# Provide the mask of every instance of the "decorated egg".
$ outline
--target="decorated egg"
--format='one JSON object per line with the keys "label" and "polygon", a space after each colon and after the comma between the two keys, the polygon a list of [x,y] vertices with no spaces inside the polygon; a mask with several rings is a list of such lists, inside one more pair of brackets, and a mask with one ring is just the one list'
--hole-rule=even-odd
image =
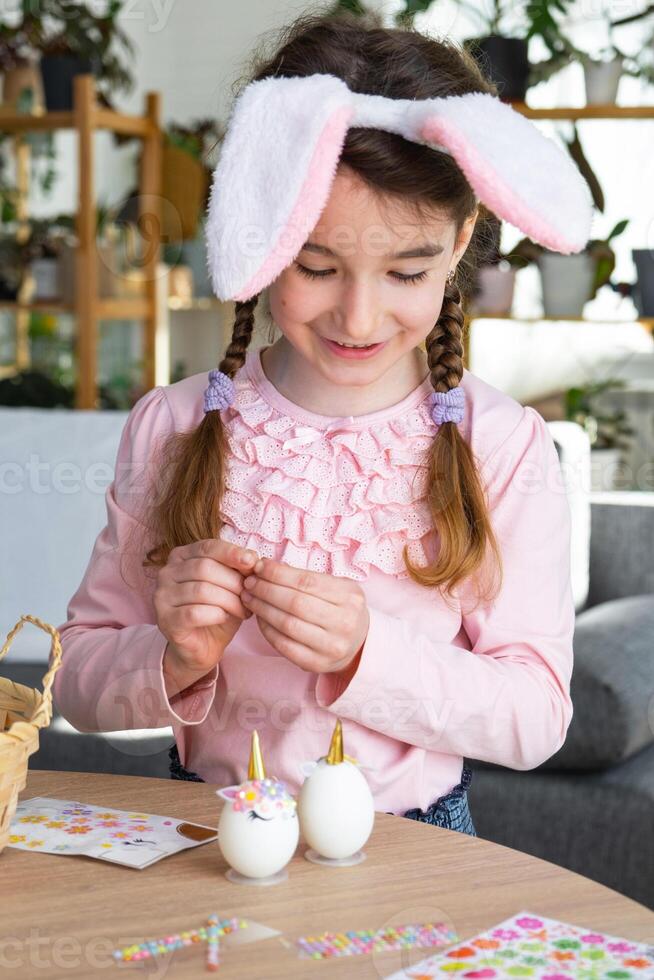
{"label": "decorated egg", "polygon": [[266,776],[257,733],[253,731],[247,782],[215,791],[226,801],[221,814],[218,827],[218,843],[221,851],[232,870],[226,876],[233,881],[243,883],[269,884],[286,878],[282,871],[295,852],[299,838],[299,826],[296,801],[288,791],[284,782]]}
{"label": "decorated egg", "polygon": [[298,813],[303,836],[311,848],[304,856],[317,863],[356,864],[366,856],[360,850],[369,838],[374,822],[375,806],[370,787],[357,762],[343,752],[342,726],[339,718],[336,724],[328,754],[316,762],[302,785],[298,799]]}

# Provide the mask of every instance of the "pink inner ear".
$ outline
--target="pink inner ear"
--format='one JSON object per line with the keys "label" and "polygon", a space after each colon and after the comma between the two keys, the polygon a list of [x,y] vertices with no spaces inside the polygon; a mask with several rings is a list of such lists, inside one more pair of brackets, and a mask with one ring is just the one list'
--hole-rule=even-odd
{"label": "pink inner ear", "polygon": [[274,280],[290,263],[300,250],[326,204],[350,120],[354,113],[353,107],[344,106],[336,110],[327,122],[316,144],[311,161],[295,205],[285,226],[260,269],[233,299],[243,301],[257,294]]}
{"label": "pink inner ear", "polygon": [[219,795],[229,802],[231,802],[236,798],[238,789],[241,787],[235,785],[218,790],[217,793]]}
{"label": "pink inner ear", "polygon": [[450,119],[435,117],[427,120],[422,126],[421,138],[429,142],[442,143],[454,153],[456,161],[480,199],[497,215],[514,224],[534,239],[549,248],[565,254],[578,251],[586,242],[578,243],[568,239],[534,210],[508,186],[480,155],[475,147]]}

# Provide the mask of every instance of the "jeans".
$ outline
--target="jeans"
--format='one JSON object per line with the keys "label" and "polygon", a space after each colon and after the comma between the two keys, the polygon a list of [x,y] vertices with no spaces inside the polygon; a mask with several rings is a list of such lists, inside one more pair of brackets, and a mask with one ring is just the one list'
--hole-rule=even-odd
{"label": "jeans", "polygon": [[[477,836],[468,806],[467,789],[472,779],[472,770],[463,765],[461,781],[449,793],[439,798],[424,811],[418,808],[408,810],[402,816],[422,822]],[[182,767],[176,743],[169,751],[170,765],[170,776],[174,779],[205,782],[200,776]]]}
{"label": "jeans", "polygon": [[467,791],[472,779],[472,770],[464,765],[462,769],[461,782],[454,787],[448,794],[440,797],[428,807],[426,811],[416,808],[406,811],[402,816],[448,829],[462,832],[473,836],[477,836],[468,805]]}

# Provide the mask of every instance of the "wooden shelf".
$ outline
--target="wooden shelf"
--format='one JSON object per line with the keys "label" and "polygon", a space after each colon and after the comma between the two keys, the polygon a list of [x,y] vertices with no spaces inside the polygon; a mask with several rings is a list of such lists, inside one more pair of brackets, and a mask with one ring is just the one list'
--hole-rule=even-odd
{"label": "wooden shelf", "polygon": [[[149,303],[145,297],[111,297],[97,300],[97,318],[101,320],[140,319],[147,316],[149,311]],[[7,301],[0,301],[0,311],[27,312],[40,312],[75,315],[76,309],[75,304],[43,300],[29,303],[22,303]]]}
{"label": "wooden shelf", "polygon": [[[75,111],[39,112],[28,113],[16,111],[0,105],[0,129],[5,132],[14,134],[37,131],[51,131],[77,128]],[[94,105],[90,113],[92,128],[142,138],[157,135],[157,126],[146,116],[133,116],[120,113]]]}
{"label": "wooden shelf", "polygon": [[523,102],[510,102],[509,105],[514,109],[529,118],[534,119],[570,120],[591,119],[654,119],[654,106],[620,106],[611,104],[576,107],[550,107],[542,108],[532,107]]}
{"label": "wooden shelf", "polygon": [[[158,349],[162,339],[157,329],[159,318],[159,295],[157,287],[157,265],[160,259],[160,215],[162,138],[159,93],[149,92],[146,97],[143,116],[130,116],[101,107],[97,102],[94,75],[77,75],[73,81],[73,110],[65,112],[20,113],[0,105],[0,132],[13,134],[17,163],[17,183],[20,189],[19,216],[22,232],[26,233],[29,221],[26,206],[30,168],[30,147],[24,134],[35,131],[74,130],[78,137],[78,204],[76,216],[77,246],[75,252],[74,300],[71,304],[54,301],[25,302],[24,290],[19,302],[0,302],[0,308],[16,312],[16,358],[14,366],[3,365],[0,374],[14,373],[30,366],[28,331],[30,313],[36,311],[72,314],[76,317],[75,346],[77,373],[75,408],[96,409],[98,392],[98,323],[103,320],[138,319],[143,321],[144,370],[143,383],[146,390],[169,380],[160,376],[156,366],[161,362]],[[151,241],[143,271],[145,283],[143,296],[102,298],[98,295],[97,226],[94,173],[94,134],[101,129],[143,140],[138,186],[139,199],[147,210],[148,224],[156,238]]]}

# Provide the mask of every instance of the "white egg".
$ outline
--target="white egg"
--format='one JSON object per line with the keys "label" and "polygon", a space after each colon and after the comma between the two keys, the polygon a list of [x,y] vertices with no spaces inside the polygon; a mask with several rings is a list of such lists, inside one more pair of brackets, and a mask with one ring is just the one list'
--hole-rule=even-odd
{"label": "white egg", "polygon": [[327,858],[342,859],[356,853],[367,842],[373,827],[375,810],[373,797],[367,781],[358,766],[346,760],[336,764],[331,764],[324,758],[318,761],[313,771],[304,782],[300,791],[297,808],[302,832],[308,844],[319,854]]}
{"label": "white egg", "polygon": [[[285,789],[284,784],[271,779],[260,781],[251,781],[216,792],[226,800],[220,816],[218,828],[218,844],[225,859],[233,869],[243,875],[253,878],[263,878],[276,874],[289,862],[295,851],[299,840],[299,824],[295,802]],[[261,786],[276,790],[280,803],[269,797],[262,799]],[[258,794],[254,805],[246,799],[248,794]]]}

